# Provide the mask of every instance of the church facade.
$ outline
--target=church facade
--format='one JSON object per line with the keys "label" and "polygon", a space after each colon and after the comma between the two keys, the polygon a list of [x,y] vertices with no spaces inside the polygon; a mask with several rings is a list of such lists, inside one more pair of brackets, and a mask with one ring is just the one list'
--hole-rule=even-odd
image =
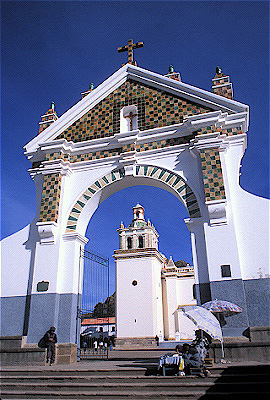
{"label": "church facade", "polygon": [[[36,343],[50,325],[56,326],[60,343],[76,343],[76,317],[81,298],[83,266],[80,262],[80,253],[88,239],[85,236],[87,225],[98,206],[116,191],[135,185],[153,185],[174,194],[187,210],[186,224],[191,236],[195,281],[195,294],[198,304],[217,298],[238,304],[244,311],[236,317],[231,317],[223,330],[225,335],[238,336],[248,327],[269,326],[269,262],[268,231],[269,201],[246,192],[239,185],[241,160],[246,149],[250,107],[233,99],[232,85],[229,78],[218,68],[213,79],[213,93],[182,82],[179,74],[170,69],[169,74],[163,75],[139,67],[131,60],[96,88],[91,87],[82,94],[82,99],[61,116],[57,116],[54,105],[42,116],[39,132],[25,147],[25,153],[32,164],[30,174],[36,185],[36,216],[28,226],[2,241],[3,286],[1,295],[2,321],[1,334],[5,336],[24,335],[28,343]],[[157,254],[155,263],[160,262]],[[155,239],[154,230],[150,236]]]}
{"label": "church facade", "polygon": [[158,233],[150,221],[145,221],[143,205],[137,204],[133,209],[133,221],[127,228],[122,223],[118,230],[119,238],[119,250],[114,251],[114,256],[116,263],[116,297],[117,345],[137,343],[151,344],[156,336],[163,340],[187,339],[194,338],[195,325],[182,314],[181,306],[189,306],[196,305],[196,301],[193,295],[194,277],[194,269],[190,266],[177,268],[172,259],[168,260],[158,249]]}

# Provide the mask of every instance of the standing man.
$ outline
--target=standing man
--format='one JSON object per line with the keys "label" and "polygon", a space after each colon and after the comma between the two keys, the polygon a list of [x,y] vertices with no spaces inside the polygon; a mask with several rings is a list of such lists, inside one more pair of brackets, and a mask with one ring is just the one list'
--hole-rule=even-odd
{"label": "standing man", "polygon": [[57,342],[57,336],[55,332],[56,328],[53,326],[45,333],[44,338],[47,349],[47,358],[46,362],[49,363],[47,362],[51,363],[48,365],[52,365],[54,363],[55,359],[55,345]]}

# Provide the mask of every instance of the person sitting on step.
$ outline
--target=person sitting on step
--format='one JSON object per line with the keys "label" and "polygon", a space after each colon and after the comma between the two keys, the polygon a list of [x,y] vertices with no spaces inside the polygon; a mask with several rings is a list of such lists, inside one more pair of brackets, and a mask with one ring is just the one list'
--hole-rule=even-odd
{"label": "person sitting on step", "polygon": [[202,363],[200,355],[197,349],[189,344],[188,343],[184,343],[182,347],[182,356],[184,360],[185,368],[184,366],[184,371],[186,375],[190,375],[191,373],[191,369],[194,368],[201,368]]}

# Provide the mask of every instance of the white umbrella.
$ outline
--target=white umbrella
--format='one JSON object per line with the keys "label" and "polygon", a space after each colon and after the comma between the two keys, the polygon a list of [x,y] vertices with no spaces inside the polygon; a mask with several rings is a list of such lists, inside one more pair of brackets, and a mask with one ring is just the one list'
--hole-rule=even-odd
{"label": "white umbrella", "polygon": [[181,309],[183,310],[185,316],[192,320],[195,325],[200,329],[201,329],[207,333],[213,338],[218,340],[221,342],[222,354],[222,358],[224,358],[224,354],[223,341],[222,332],[220,324],[216,317],[209,311],[207,309],[200,306],[196,306],[188,310],[182,307]]}

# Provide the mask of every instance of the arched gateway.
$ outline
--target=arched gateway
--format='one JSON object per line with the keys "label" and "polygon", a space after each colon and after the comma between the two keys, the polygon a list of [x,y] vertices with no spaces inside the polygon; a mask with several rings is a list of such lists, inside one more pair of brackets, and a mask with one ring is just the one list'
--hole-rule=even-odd
{"label": "arched gateway", "polygon": [[246,147],[246,134],[248,127],[248,106],[233,100],[230,79],[218,69],[213,82],[213,93],[182,83],[179,74],[172,72],[165,77],[128,63],[122,67],[95,89],[91,87],[76,104],[58,119],[53,105],[42,118],[39,135],[25,146],[26,154],[32,163],[31,175],[37,185],[37,216],[30,226],[3,240],[3,275],[4,287],[2,295],[2,335],[26,335],[28,343],[36,343],[49,325],[56,325],[60,343],[75,343],[77,303],[81,293],[82,266],[79,261],[80,250],[87,242],[85,232],[92,215],[101,202],[117,191],[133,185],[153,185],[173,193],[187,208],[190,217],[185,220],[191,235],[197,297],[199,303],[218,298],[235,302],[244,309],[242,314],[230,320],[224,330],[229,335],[239,335],[247,326],[268,325],[268,312],[257,304],[265,302],[269,286],[267,242],[259,239],[267,229],[267,200],[252,195],[239,188],[240,162]]}

